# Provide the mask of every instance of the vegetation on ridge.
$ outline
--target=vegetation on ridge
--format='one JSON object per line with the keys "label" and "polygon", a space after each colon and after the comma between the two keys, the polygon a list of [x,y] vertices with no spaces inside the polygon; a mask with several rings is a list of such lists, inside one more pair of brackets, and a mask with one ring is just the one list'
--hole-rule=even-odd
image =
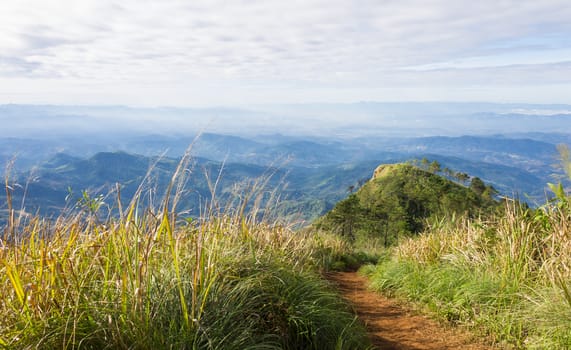
{"label": "vegetation on ridge", "polygon": [[[359,190],[340,202],[328,213],[315,224],[317,228],[332,232],[337,232],[351,241],[357,241],[369,246],[373,240],[386,247],[396,244],[400,240],[423,231],[427,218],[444,217],[452,217],[465,214],[472,216],[486,211],[490,212],[498,207],[498,202],[492,198],[493,188],[484,184],[479,178],[472,178],[470,189],[436,174],[441,169],[437,162],[427,163],[425,170],[410,164],[396,164],[379,166],[375,171],[373,178],[362,186]],[[468,175],[460,173],[462,182],[468,181]]]}
{"label": "vegetation on ridge", "polygon": [[[419,234],[401,241],[386,254],[382,255],[378,264],[363,267],[361,271],[370,277],[372,288],[416,303],[441,319],[469,327],[497,342],[520,349],[571,349],[571,199],[562,186],[550,184],[555,197],[543,206],[535,210],[511,200],[504,201],[504,210],[495,212],[490,215],[471,217],[467,215],[431,217],[426,220],[424,230]],[[569,170],[569,153],[561,152],[565,169]]]}
{"label": "vegetation on ridge", "polygon": [[371,279],[371,286],[375,289],[420,303],[442,319],[474,328],[498,341],[510,343],[518,348],[541,349],[567,349],[571,347],[571,202],[568,197],[560,197],[557,202],[551,203],[535,212],[512,203],[507,203],[505,213],[484,219],[473,219],[461,218],[433,221],[421,236],[404,241],[377,265],[362,269]]}

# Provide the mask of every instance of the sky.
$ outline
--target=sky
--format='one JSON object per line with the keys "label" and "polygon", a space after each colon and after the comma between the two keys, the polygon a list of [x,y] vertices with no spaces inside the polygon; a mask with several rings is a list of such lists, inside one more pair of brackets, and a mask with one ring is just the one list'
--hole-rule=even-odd
{"label": "sky", "polygon": [[154,0],[15,0],[0,2],[0,104],[67,104],[194,107],[317,102],[340,103],[363,101],[474,101],[571,104],[571,3],[567,0],[265,0]]}

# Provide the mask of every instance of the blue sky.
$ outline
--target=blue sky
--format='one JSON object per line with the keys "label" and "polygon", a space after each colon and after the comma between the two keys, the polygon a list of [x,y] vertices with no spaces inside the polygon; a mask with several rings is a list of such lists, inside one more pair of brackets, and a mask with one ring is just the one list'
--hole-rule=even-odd
{"label": "blue sky", "polygon": [[423,0],[348,1],[330,0],[156,1],[134,0],[20,0],[0,2],[0,103],[101,104],[122,104],[136,106],[197,106],[281,103],[380,101],[474,101],[552,103],[571,103],[571,5],[568,0],[483,0],[479,1]]}

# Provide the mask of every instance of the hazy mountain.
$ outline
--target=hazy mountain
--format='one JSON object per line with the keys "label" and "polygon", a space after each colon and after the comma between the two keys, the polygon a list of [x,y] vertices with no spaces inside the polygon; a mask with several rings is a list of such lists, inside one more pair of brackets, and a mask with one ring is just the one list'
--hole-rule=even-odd
{"label": "hazy mountain", "polygon": [[121,106],[53,106],[31,105],[0,105],[0,124],[14,136],[43,138],[84,135],[95,137],[113,132],[125,136],[156,134],[175,136],[194,135],[204,132],[251,137],[257,135],[278,133],[289,136],[354,138],[361,136],[434,136],[438,135],[457,136],[465,134],[481,134],[540,132],[558,132],[571,129],[571,105],[553,105],[429,102],[385,103],[363,102],[362,103],[334,104],[262,105],[241,108],[136,108]]}
{"label": "hazy mountain", "polygon": [[[303,220],[311,220],[331,209],[335,203],[344,198],[353,189],[357,189],[370,178],[379,163],[396,163],[412,159],[410,154],[402,154],[396,158],[390,158],[388,153],[384,160],[362,160],[331,165],[326,161],[322,162],[314,155],[313,166],[290,165],[286,163],[278,167],[248,163],[223,162],[194,157],[190,165],[188,182],[180,209],[190,211],[190,215],[197,216],[204,205],[211,197],[211,186],[217,181],[216,196],[223,205],[234,199],[250,195],[253,183],[268,180],[264,190],[267,201],[270,192],[279,197],[279,205],[271,210],[278,214]],[[111,208],[115,205],[118,185],[121,190],[121,197],[125,206],[141,184],[147,194],[144,198],[150,205],[159,203],[180,159],[164,157],[160,158],[129,154],[124,152],[104,152],[85,159],[61,153],[29,171],[21,173],[15,178],[14,191],[16,207],[21,207],[29,212],[38,212],[48,215],[57,215],[65,208],[75,207],[85,189],[93,196],[107,196],[105,201]],[[545,184],[542,178],[519,168],[440,155],[418,154],[418,158],[426,157],[440,162],[442,166],[480,177],[507,196],[520,195],[524,200],[527,193],[541,201]],[[151,176],[144,177],[152,166]],[[5,194],[1,193],[0,198],[5,199]]]}
{"label": "hazy mountain", "polygon": [[555,144],[529,139],[510,139],[502,137],[462,136],[460,137],[439,137],[417,138],[391,145],[386,147],[387,150],[400,153],[418,154],[420,152],[450,156],[460,157],[467,160],[482,161],[487,163],[512,166],[544,176],[546,171],[551,173],[553,169],[546,165],[555,164],[557,152]]}
{"label": "hazy mountain", "polygon": [[424,158],[437,160],[445,167],[477,176],[507,195],[531,196],[529,202],[543,202],[545,183],[554,181],[552,174],[561,174],[553,166],[557,161],[557,143],[571,143],[571,106],[562,105],[489,104],[483,103],[362,103],[350,104],[319,104],[272,106],[256,106],[241,109],[219,108],[200,109],[184,108],[133,108],[121,106],[38,106],[0,105],[0,122],[8,132],[0,136],[0,161],[3,165],[16,158],[11,176],[20,186],[15,191],[26,191],[26,206],[31,211],[56,212],[66,205],[69,186],[77,197],[84,188],[106,194],[120,182],[125,200],[136,190],[151,164],[156,163],[148,187],[156,186],[157,196],[169,180],[179,159],[190,146],[194,160],[187,205],[194,208],[211,194],[204,173],[213,175],[223,171],[219,192],[229,196],[238,184],[269,173],[275,174],[267,186],[280,189],[282,213],[303,212],[303,217],[311,218],[331,208],[334,203],[347,195],[347,189],[370,177],[376,165]]}

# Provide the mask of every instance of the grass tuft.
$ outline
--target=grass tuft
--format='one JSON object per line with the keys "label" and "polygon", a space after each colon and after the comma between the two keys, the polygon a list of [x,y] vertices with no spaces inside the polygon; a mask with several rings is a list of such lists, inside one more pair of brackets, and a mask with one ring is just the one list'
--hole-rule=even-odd
{"label": "grass tuft", "polygon": [[471,219],[461,218],[431,222],[425,232],[416,238],[407,240],[394,249],[392,256],[386,257],[375,267],[369,267],[363,271],[372,278],[372,288],[420,303],[441,319],[471,327],[499,342],[508,343],[520,348],[543,348],[562,349],[571,348],[571,300],[569,291],[571,283],[571,210],[568,197],[562,196],[556,200],[535,211],[519,206],[513,202],[507,202],[504,213],[488,218]]}
{"label": "grass tuft", "polygon": [[[340,241],[332,237],[304,232],[296,232],[283,225],[258,222],[256,212],[246,210],[246,203],[241,203],[234,215],[206,209],[203,216],[195,220],[183,220],[176,215],[176,204],[186,182],[175,176],[160,209],[138,207],[141,198],[135,198],[119,215],[103,220],[97,219],[95,208],[49,221],[36,217],[18,223],[10,220],[0,251],[0,346],[9,349],[361,349],[369,347],[364,331],[342,301],[319,276],[318,272],[343,247]],[[186,174],[184,160],[176,174]],[[217,204],[204,206],[215,210]],[[88,204],[91,198],[86,193],[85,199]]]}

